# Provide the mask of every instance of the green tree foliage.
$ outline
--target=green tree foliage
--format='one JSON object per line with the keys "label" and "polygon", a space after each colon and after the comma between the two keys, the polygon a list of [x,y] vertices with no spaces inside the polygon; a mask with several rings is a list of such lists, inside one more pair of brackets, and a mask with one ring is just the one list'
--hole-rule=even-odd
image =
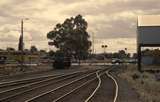
{"label": "green tree foliage", "polygon": [[0,49],[0,51],[5,51],[2,49]]}
{"label": "green tree foliage", "polygon": [[34,46],[31,46],[30,50],[33,54],[34,53],[38,51],[37,47],[33,45]]}
{"label": "green tree foliage", "polygon": [[75,56],[75,58],[80,59],[84,58],[88,53],[91,45],[91,41],[89,41],[89,37],[90,37],[87,31],[88,24],[87,23],[84,18],[80,15],[78,15],[75,17],[67,18],[62,24],[58,23],[52,31],[51,31],[47,34],[47,38],[51,40],[52,42],[49,43],[49,45],[53,45],[54,46],[60,51],[66,54],[71,54]]}
{"label": "green tree foliage", "polygon": [[48,53],[49,56],[52,57],[54,56],[55,52],[52,50],[51,49]]}
{"label": "green tree foliage", "polygon": [[7,47],[6,50],[7,51],[15,51],[15,49],[11,47]]}
{"label": "green tree foliage", "polygon": [[47,53],[46,50],[41,49],[41,50],[38,51],[41,53],[47,54],[45,53]]}

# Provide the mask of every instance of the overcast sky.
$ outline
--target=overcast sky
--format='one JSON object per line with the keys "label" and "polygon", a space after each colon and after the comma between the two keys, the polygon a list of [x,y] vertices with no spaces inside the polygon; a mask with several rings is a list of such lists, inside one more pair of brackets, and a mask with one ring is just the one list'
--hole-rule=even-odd
{"label": "overcast sky", "polygon": [[96,52],[101,52],[103,51],[101,47],[102,44],[107,44],[108,46],[107,51],[109,52],[113,51],[117,51],[121,49],[128,48],[128,52],[136,52],[136,33],[137,15],[155,15],[159,14],[160,10],[160,0],[0,0],[0,48],[13,47],[17,48],[18,39],[20,34],[20,22],[22,18],[29,18],[29,20],[24,21],[24,31],[25,47],[28,48],[32,45],[36,45],[40,49],[49,49],[47,42],[46,35],[48,31],[52,30],[57,23],[62,23],[66,18],[80,14],[87,20],[88,24],[88,31],[90,34],[94,33],[95,37],[95,48]]}

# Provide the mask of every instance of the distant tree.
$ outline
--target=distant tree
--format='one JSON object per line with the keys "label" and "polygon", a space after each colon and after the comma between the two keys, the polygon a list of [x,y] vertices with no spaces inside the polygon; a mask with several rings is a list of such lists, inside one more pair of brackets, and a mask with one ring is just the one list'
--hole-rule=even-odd
{"label": "distant tree", "polygon": [[47,53],[46,50],[41,50],[43,49],[39,50],[40,53]]}
{"label": "distant tree", "polygon": [[133,54],[132,58],[137,59],[138,56],[137,53],[133,53]]}
{"label": "distant tree", "polygon": [[152,55],[155,57],[159,58],[160,56],[160,50],[159,49],[155,49],[152,51]]}
{"label": "distant tree", "polygon": [[5,51],[2,49],[0,49],[0,51]]}
{"label": "distant tree", "polygon": [[119,53],[120,58],[123,58],[127,57],[126,52],[124,50],[120,50],[118,53]]}
{"label": "distant tree", "polygon": [[126,58],[131,58],[131,53],[126,53]]}
{"label": "distant tree", "polygon": [[48,53],[49,56],[52,57],[54,56],[55,52],[52,50],[51,49]]}
{"label": "distant tree", "polygon": [[15,49],[11,47],[7,47],[6,50],[7,51],[15,51]]}
{"label": "distant tree", "polygon": [[120,58],[120,57],[119,53],[116,53],[116,52],[112,54],[112,57],[115,58]]}
{"label": "distant tree", "polygon": [[37,47],[33,45],[34,46],[31,46],[30,50],[33,54],[34,53],[38,51]]}
{"label": "distant tree", "polygon": [[142,52],[142,56],[149,55],[151,55],[151,50],[149,49],[144,49],[146,50],[142,50],[141,54]]}
{"label": "distant tree", "polygon": [[70,55],[75,55],[73,56],[77,59],[82,59],[86,57],[88,55],[90,46],[91,46],[91,41],[89,41],[89,37],[90,37],[87,31],[88,24],[87,23],[84,18],[80,15],[78,15],[75,17],[67,18],[62,24],[58,23],[54,29],[47,34],[47,38],[51,40],[53,42],[49,42],[49,45],[53,45],[54,46],[59,50],[65,54]]}
{"label": "distant tree", "polygon": [[24,52],[29,52],[29,49],[24,49]]}

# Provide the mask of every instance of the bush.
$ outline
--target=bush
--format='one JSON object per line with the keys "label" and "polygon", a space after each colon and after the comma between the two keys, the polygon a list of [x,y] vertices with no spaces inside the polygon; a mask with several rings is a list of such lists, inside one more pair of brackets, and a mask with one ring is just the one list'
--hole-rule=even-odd
{"label": "bush", "polygon": [[139,78],[139,75],[135,73],[132,75],[132,79],[135,80]]}

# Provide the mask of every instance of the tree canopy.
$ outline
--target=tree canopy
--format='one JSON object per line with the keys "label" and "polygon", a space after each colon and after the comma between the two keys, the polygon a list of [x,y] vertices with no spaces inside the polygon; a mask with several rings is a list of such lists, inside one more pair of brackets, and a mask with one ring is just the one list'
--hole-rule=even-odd
{"label": "tree canopy", "polygon": [[15,49],[11,47],[7,47],[6,50],[7,51],[15,51]]}
{"label": "tree canopy", "polygon": [[30,49],[31,52],[34,53],[38,51],[37,47],[33,45],[32,45]]}
{"label": "tree canopy", "polygon": [[89,53],[88,52],[90,48],[91,44],[91,41],[89,41],[89,37],[90,37],[87,31],[88,24],[86,20],[80,15],[77,15],[77,16],[69,18],[68,18],[62,23],[63,24],[59,23],[54,27],[54,29],[47,33],[47,38],[51,40],[51,42],[49,42],[49,45],[53,45],[54,46],[60,51],[66,54],[70,54],[74,55],[79,58],[82,56],[84,56]]}

